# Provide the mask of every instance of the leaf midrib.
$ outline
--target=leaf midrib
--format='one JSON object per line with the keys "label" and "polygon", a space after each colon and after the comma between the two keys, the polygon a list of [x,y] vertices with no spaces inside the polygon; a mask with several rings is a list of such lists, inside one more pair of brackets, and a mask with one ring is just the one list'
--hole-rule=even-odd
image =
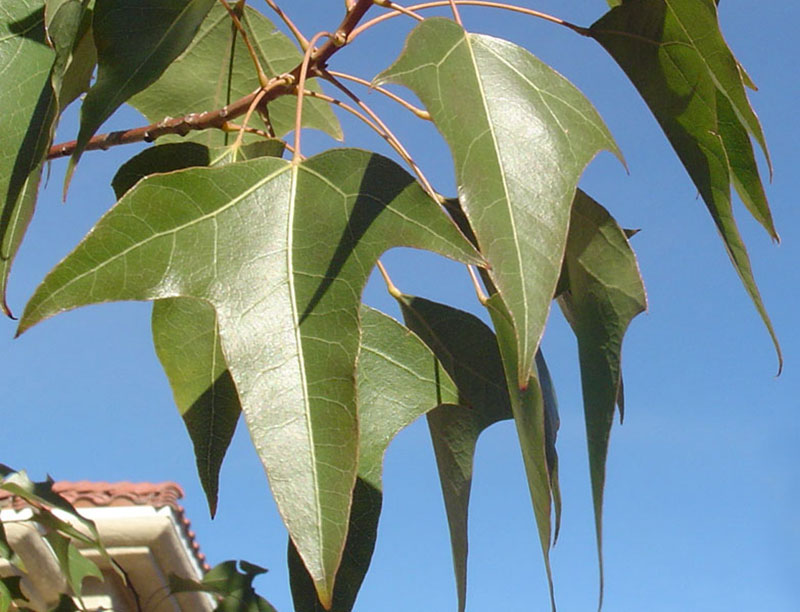
{"label": "leaf midrib", "polygon": [[524,268],[522,264],[519,240],[513,208],[510,204],[510,196],[505,174],[503,161],[498,152],[499,148],[495,131],[490,118],[490,113],[487,104],[484,86],[479,76],[480,75],[474,51],[472,47],[470,35],[465,32],[463,40],[466,44],[476,77],[477,84],[493,145],[497,163],[499,167],[505,201],[510,220],[520,282],[523,289],[522,293],[524,316],[523,334],[518,334],[517,340],[523,339],[523,346],[520,352],[523,356],[528,354],[528,328],[529,308],[527,287]]}

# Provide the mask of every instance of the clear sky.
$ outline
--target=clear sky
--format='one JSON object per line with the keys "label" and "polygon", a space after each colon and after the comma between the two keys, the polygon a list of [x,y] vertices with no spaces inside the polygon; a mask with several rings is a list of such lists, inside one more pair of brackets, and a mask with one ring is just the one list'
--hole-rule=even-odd
{"label": "clear sky", "polygon": [[[461,9],[469,30],[504,36],[524,46],[573,81],[596,104],[626,156],[630,175],[607,153],[592,163],[580,185],[611,211],[623,226],[642,230],[633,240],[649,295],[650,311],[634,320],[624,346],[626,423],[612,432],[605,509],[606,611],[748,611],[791,612],[800,610],[800,344],[797,307],[800,296],[800,214],[797,207],[800,122],[797,118],[800,7],[794,2],[766,2],[721,2],[721,21],[728,41],[761,90],[751,95],[771,148],[776,173],[768,192],[782,244],[776,247],[737,202],[736,209],[765,301],[783,345],[786,365],[779,379],[772,345],[726,256],[702,202],[657,125],[623,74],[598,45],[551,24],[497,11]],[[38,478],[149,481],[176,480],[187,490],[184,506],[210,563],[240,557],[271,569],[258,588],[281,612],[291,610],[286,570],[286,536],[244,426],[240,428],[222,471],[219,516],[211,522],[195,470],[191,447],[152,347],[149,304],[127,303],[87,308],[58,316],[13,341],[14,323],[0,321],[3,403],[1,460]],[[446,522],[427,426],[419,421],[399,436],[386,454],[384,509],[375,557],[355,609],[360,612],[455,610],[456,603]],[[509,421],[487,430],[479,445],[472,499],[468,610],[517,612],[547,609],[546,582],[514,427]],[[596,609],[597,572],[576,345],[557,308],[552,312],[543,347],[556,383],[561,413],[559,448],[564,510],[561,537],[552,555],[559,609],[566,612]],[[65,162],[56,162],[12,274],[9,304],[17,314],[46,272],[70,250],[114,200],[109,181],[116,167],[139,149],[124,147],[83,157],[65,206],[59,197]],[[392,251],[383,259],[400,289],[482,314],[462,266],[409,251]],[[452,169],[445,146],[430,126],[405,134],[418,124],[374,94],[364,94],[385,116],[440,191],[453,193]],[[333,67],[369,78],[395,58],[413,22],[403,17],[335,56]],[[285,6],[308,35],[338,24],[342,1],[306,0]],[[525,4],[587,26],[607,9],[604,0],[526,0]],[[349,144],[389,154],[386,145],[348,118],[342,118]],[[396,307],[375,277],[364,294],[367,302],[397,316]],[[142,125],[134,110],[120,111],[108,127]],[[325,137],[309,134],[304,151],[332,145]],[[59,132],[66,140],[77,131],[72,111]]]}

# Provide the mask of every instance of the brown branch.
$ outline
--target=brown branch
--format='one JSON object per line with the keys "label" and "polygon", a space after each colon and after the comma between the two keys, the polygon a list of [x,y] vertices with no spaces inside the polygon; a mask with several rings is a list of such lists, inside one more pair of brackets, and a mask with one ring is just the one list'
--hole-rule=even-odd
{"label": "brown branch", "polygon": [[[295,93],[303,63],[301,62],[289,73],[272,78],[265,86],[220,109],[199,113],[193,113],[177,118],[166,118],[159,122],[146,126],[97,135],[90,139],[84,150],[104,150],[114,146],[139,142],[150,142],[164,135],[173,134],[184,136],[191,131],[214,128],[221,129],[229,121],[245,114],[257,96],[262,95],[259,109],[278,97]],[[312,52],[308,66],[309,73],[314,74],[319,69],[324,69],[328,61],[338,50],[349,42],[350,34],[373,4],[373,0],[357,0],[334,33],[334,37]],[[47,156],[48,160],[69,156],[73,153],[76,147],[76,141],[54,144],[49,150]]]}

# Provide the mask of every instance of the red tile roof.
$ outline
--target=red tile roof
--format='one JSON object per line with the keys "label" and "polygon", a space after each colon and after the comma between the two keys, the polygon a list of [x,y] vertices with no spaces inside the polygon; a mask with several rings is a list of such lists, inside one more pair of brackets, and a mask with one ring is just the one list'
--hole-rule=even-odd
{"label": "red tile roof", "polygon": [[[77,482],[60,481],[53,483],[53,491],[63,497],[77,508],[91,508],[135,506],[150,506],[156,508],[171,507],[180,524],[198,562],[206,571],[210,568],[195,539],[195,534],[190,528],[190,522],[185,516],[184,508],[177,502],[185,495],[183,489],[176,482],[143,483],[120,482],[116,483],[81,481]],[[0,508],[11,508],[19,510],[26,506],[26,502],[6,491],[0,489]]]}

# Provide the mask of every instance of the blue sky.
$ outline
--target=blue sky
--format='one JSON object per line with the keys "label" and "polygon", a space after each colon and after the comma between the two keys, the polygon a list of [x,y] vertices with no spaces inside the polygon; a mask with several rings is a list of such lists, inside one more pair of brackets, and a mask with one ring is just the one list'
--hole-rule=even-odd
{"label": "blue sky", "polygon": [[[467,28],[506,37],[526,47],[573,81],[595,104],[625,153],[630,174],[609,154],[602,155],[588,169],[580,185],[611,211],[623,226],[642,229],[633,241],[648,291],[650,310],[633,322],[624,347],[626,423],[612,432],[605,509],[606,611],[795,611],[800,609],[800,524],[797,519],[800,486],[800,344],[796,309],[800,296],[800,214],[797,208],[800,123],[797,119],[800,8],[794,2],[722,2],[721,18],[726,39],[761,89],[751,95],[771,147],[776,176],[768,191],[782,244],[776,247],[737,203],[737,212],[764,298],[784,348],[785,367],[779,379],[772,345],[728,260],[702,202],[653,118],[622,73],[599,46],[554,25],[496,11],[462,9]],[[4,402],[3,443],[0,460],[39,478],[149,481],[176,480],[186,489],[186,512],[211,563],[240,557],[270,568],[258,587],[282,612],[291,609],[285,566],[286,536],[245,429],[241,426],[222,471],[219,516],[210,522],[188,440],[152,348],[148,304],[128,303],[91,307],[58,316],[13,341],[14,322],[0,323]],[[376,554],[356,611],[455,610],[455,594],[444,510],[426,425],[418,422],[396,438],[386,457],[384,509]],[[501,422],[487,431],[479,444],[471,510],[471,548],[468,610],[547,610],[546,582],[513,424]],[[566,323],[554,309],[543,344],[559,396],[562,423],[559,440],[564,510],[562,532],[552,558],[560,611],[594,610],[597,596],[597,572],[576,346]],[[115,168],[139,149],[124,147],[83,157],[65,205],[59,199],[64,162],[56,162],[12,274],[9,304],[18,313],[44,274],[62,258],[114,201],[109,182]],[[462,267],[425,254],[394,250],[383,259],[401,290],[442,301],[483,315]],[[370,93],[364,98],[381,111],[440,191],[454,191],[447,149],[431,127],[404,135],[417,124]],[[395,58],[412,23],[397,19],[335,56],[333,67],[369,78]],[[305,14],[291,3],[285,7],[308,34],[337,24],[342,2],[304,1]],[[587,26],[606,10],[604,1],[529,1],[525,4]],[[361,126],[343,117],[348,145],[390,152]],[[366,301],[396,316],[396,308],[377,278],[366,289]],[[141,125],[141,117],[127,109],[112,119],[112,127]],[[308,133],[304,152],[332,145],[324,137]],[[77,130],[74,111],[66,119],[59,135],[68,139]],[[363,52],[372,43],[386,50]]]}

